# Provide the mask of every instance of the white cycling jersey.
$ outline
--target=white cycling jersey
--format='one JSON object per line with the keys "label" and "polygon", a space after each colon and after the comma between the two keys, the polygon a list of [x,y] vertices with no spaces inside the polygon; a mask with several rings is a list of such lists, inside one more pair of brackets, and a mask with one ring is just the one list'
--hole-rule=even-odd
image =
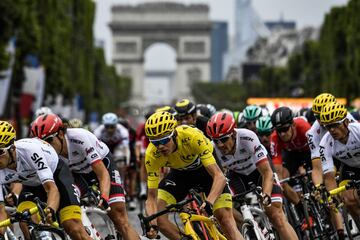
{"label": "white cycling jersey", "polygon": [[[43,184],[49,181],[54,181],[53,177],[53,173],[54,173],[58,164],[59,158],[56,152],[53,147],[49,144],[39,139],[35,138],[28,138],[15,141],[16,153],[16,171],[7,168],[0,170],[0,184],[5,184],[13,182],[20,182],[24,185],[29,186],[38,186]],[[3,191],[0,191],[0,201],[4,201],[3,195]]]}
{"label": "white cycling jersey", "polygon": [[216,145],[213,143],[215,151],[217,158],[221,163],[222,167],[233,171],[243,175],[248,175],[252,173],[256,168],[259,163],[263,161],[268,160],[267,155],[268,154],[266,149],[260,142],[257,136],[254,132],[247,129],[235,129],[236,137],[235,153],[232,155],[223,155]]}
{"label": "white cycling jersey", "polygon": [[129,133],[127,129],[123,125],[119,124],[116,125],[116,129],[114,133],[111,135],[109,135],[105,128],[103,124],[94,130],[94,132],[95,136],[109,146],[109,148],[114,148],[120,146],[124,146],[128,147],[129,145]]}
{"label": "white cycling jersey", "polygon": [[[319,145],[321,140],[327,131],[325,127],[322,126],[319,122],[320,121],[315,121],[311,128],[306,132],[306,135],[308,140],[308,144],[311,151],[311,159],[313,159],[320,158]],[[353,116],[349,113],[347,113],[347,117],[350,121],[351,122],[356,122],[356,121]]]}
{"label": "white cycling jersey", "polygon": [[91,164],[102,160],[109,152],[109,148],[104,143],[97,139],[95,135],[88,131],[84,129],[80,128],[68,128],[65,135],[66,143],[67,141],[68,157],[66,158],[60,156],[65,162],[73,173],[90,173],[92,170]]}
{"label": "white cycling jersey", "polygon": [[349,132],[349,136],[346,144],[342,144],[342,143],[338,141],[333,139],[329,132],[325,134],[320,143],[319,150],[322,163],[323,172],[325,173],[334,171],[334,167],[333,158],[337,159],[348,166],[356,168],[360,168],[360,123],[350,123],[348,126]]}

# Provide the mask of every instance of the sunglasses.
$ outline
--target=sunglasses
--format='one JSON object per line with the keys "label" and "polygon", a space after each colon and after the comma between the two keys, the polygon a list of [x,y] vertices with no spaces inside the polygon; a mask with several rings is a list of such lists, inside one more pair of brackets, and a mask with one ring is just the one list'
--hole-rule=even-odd
{"label": "sunglasses", "polygon": [[328,130],[335,128],[337,128],[344,122],[345,118],[343,120],[330,124],[324,125],[324,127]]}
{"label": "sunglasses", "polygon": [[289,126],[285,126],[277,128],[276,127],[276,131],[279,133],[286,132],[290,129],[291,125],[287,125]]}
{"label": "sunglasses", "polygon": [[151,143],[156,147],[160,146],[161,145],[166,145],[171,139],[174,133],[173,131],[171,134],[163,138],[154,140],[150,140]]}
{"label": "sunglasses", "polygon": [[4,148],[1,148],[0,151],[0,156],[5,155],[6,151],[10,149],[12,145],[9,146]]}
{"label": "sunglasses", "polygon": [[320,120],[320,114],[314,114],[314,117],[318,120]]}
{"label": "sunglasses", "polygon": [[273,133],[270,131],[266,132],[258,132],[258,134],[260,137],[265,136],[269,136]]}
{"label": "sunglasses", "polygon": [[228,135],[227,135],[220,138],[214,138],[212,139],[215,144],[217,145],[221,142],[223,144],[224,144],[229,140],[232,135],[232,134]]}
{"label": "sunglasses", "polygon": [[58,134],[59,133],[55,133],[55,134],[50,135],[47,137],[43,139],[45,141],[50,144],[52,143],[54,139]]}

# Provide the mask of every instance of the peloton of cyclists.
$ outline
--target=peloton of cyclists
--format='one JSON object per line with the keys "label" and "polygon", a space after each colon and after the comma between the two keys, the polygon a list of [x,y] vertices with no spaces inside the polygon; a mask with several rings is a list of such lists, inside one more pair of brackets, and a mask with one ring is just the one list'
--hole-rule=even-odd
{"label": "peloton of cyclists", "polygon": [[[36,138],[27,138],[15,141],[16,135],[16,131],[10,123],[4,121],[0,121],[0,183],[3,185],[8,183],[21,182],[22,188],[13,189],[12,195],[19,196],[17,209],[20,211],[34,207],[34,203],[26,199],[25,192],[31,192],[42,201],[47,203],[46,212],[48,224],[56,220],[56,215],[59,215],[60,221],[66,232],[71,238],[81,240],[85,239],[92,240],[82,224],[79,197],[75,194],[74,181],[70,171],[64,161],[60,159],[52,146],[45,142]],[[0,191],[0,219],[4,220],[7,216],[5,211],[3,191]],[[26,239],[31,239],[26,225],[20,224]],[[3,228],[2,233],[5,233]]]}
{"label": "peloton of cyclists", "polygon": [[139,239],[138,235],[129,222],[126,211],[125,202],[125,195],[120,174],[115,166],[109,149],[104,143],[97,139],[95,135],[85,129],[79,128],[66,128],[62,123],[61,119],[56,114],[46,114],[37,118],[32,125],[32,134],[52,145],[61,159],[68,165],[75,179],[76,186],[79,188],[81,194],[86,193],[88,186],[92,186],[95,182],[98,184],[101,194],[101,200],[98,206],[107,209],[107,205],[111,205],[108,214],[117,229],[125,239]]}
{"label": "peloton of cyclists", "polygon": [[247,129],[239,129],[235,128],[235,121],[230,113],[220,112],[211,117],[207,125],[207,131],[212,140],[214,147],[214,153],[224,169],[227,169],[227,177],[231,189],[234,194],[239,194],[250,189],[249,182],[262,185],[265,211],[271,222],[279,234],[281,239],[298,239],[294,230],[288,222],[282,209],[282,192],[279,183],[275,183],[272,170],[269,163],[268,154],[265,148],[260,142],[258,138],[254,132]]}

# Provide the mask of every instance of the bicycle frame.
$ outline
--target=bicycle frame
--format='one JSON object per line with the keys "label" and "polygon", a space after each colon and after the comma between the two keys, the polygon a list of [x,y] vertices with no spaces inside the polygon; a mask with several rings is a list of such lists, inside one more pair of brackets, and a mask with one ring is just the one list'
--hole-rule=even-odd
{"label": "bicycle frame", "polygon": [[205,226],[209,233],[212,239],[217,240],[226,240],[227,238],[219,232],[219,231],[216,226],[213,218],[206,217],[201,215],[187,213],[182,211],[179,215],[181,220],[182,220],[184,226],[184,230],[185,234],[189,235],[195,240],[200,240],[199,236],[197,235],[192,226],[191,222],[197,221],[195,222],[202,222]]}

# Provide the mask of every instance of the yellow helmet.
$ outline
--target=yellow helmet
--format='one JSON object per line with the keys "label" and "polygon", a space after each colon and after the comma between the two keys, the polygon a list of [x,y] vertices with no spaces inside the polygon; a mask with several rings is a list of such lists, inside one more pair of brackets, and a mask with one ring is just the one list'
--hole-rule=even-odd
{"label": "yellow helmet", "polygon": [[5,121],[0,121],[0,148],[4,148],[7,147],[12,144],[16,137],[16,132],[13,126],[9,123]]}
{"label": "yellow helmet", "polygon": [[175,128],[177,124],[177,122],[172,114],[168,112],[163,111],[157,112],[156,112],[150,116],[147,120],[145,124],[145,132],[148,138],[155,138],[163,135],[167,133],[171,133]]}
{"label": "yellow helmet", "polygon": [[320,122],[325,125],[328,124],[334,123],[342,120],[346,117],[347,113],[347,109],[341,104],[337,102],[331,102],[333,103],[329,103],[323,107],[320,116]]}
{"label": "yellow helmet", "polygon": [[322,109],[326,104],[331,103],[336,101],[335,97],[331,94],[327,93],[323,93],[314,98],[312,106],[312,110],[314,114],[320,114]]}

